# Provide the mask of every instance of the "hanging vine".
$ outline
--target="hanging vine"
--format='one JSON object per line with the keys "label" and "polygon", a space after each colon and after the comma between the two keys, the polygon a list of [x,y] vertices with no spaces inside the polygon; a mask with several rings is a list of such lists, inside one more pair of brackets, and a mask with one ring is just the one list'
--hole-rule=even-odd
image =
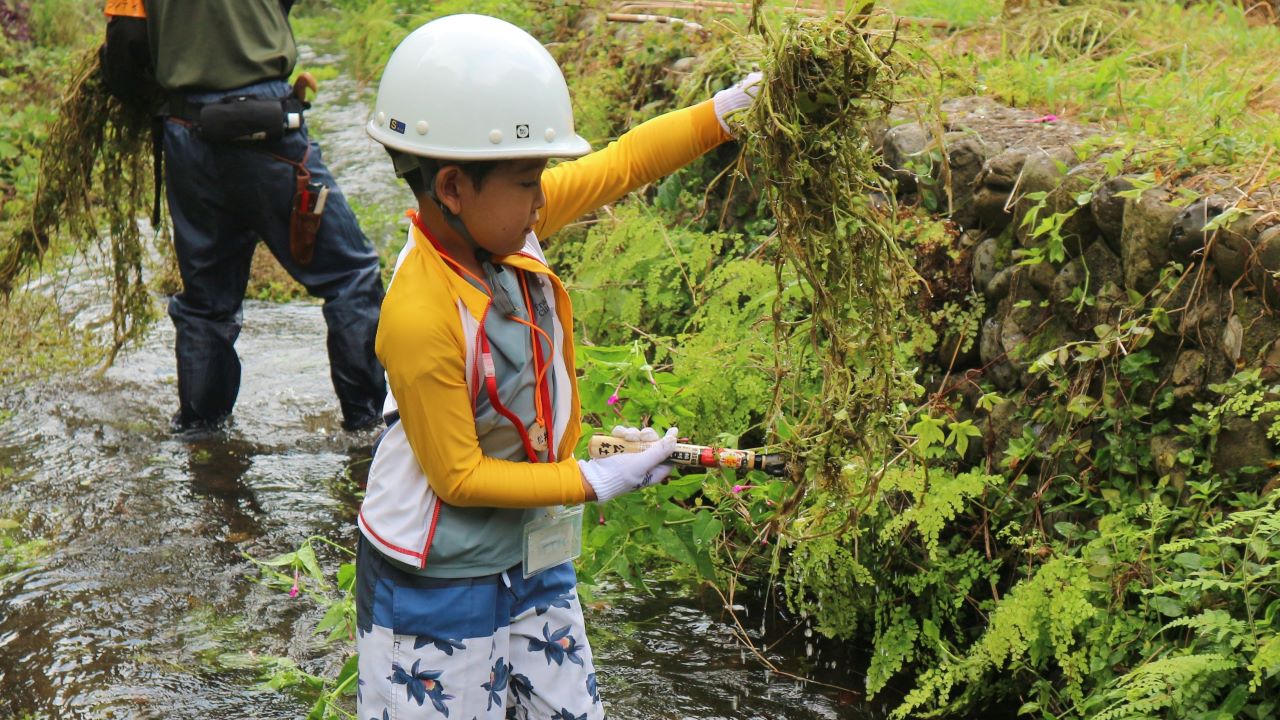
{"label": "hanging vine", "polygon": [[110,365],[119,349],[147,326],[154,313],[143,278],[144,244],[137,218],[148,214],[153,188],[153,170],[150,115],[146,110],[123,104],[109,95],[100,80],[97,50],[84,55],[59,109],[40,163],[40,179],[29,222],[5,239],[0,252],[0,291],[10,295],[25,272],[37,267],[58,238],[67,238],[72,249],[83,252],[104,244],[103,229],[111,260],[110,280],[112,337],[104,367]]}

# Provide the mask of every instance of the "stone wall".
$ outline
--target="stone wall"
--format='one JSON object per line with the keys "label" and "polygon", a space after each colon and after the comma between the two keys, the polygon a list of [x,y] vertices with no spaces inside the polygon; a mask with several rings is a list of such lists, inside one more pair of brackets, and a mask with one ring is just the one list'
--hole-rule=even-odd
{"label": "stone wall", "polygon": [[[967,273],[987,303],[974,353],[957,354],[954,343],[942,343],[939,360],[1010,391],[1036,382],[1028,367],[1042,352],[1075,340],[1096,339],[1095,327],[1122,323],[1139,297],[1149,307],[1163,308],[1168,317],[1147,346],[1161,359],[1159,370],[1182,408],[1216,399],[1209,387],[1246,368],[1258,368],[1270,383],[1280,378],[1280,186],[1248,187],[1248,181],[1207,174],[1136,191],[1133,175],[1108,176],[1101,158],[1088,156],[1089,139],[1098,136],[1098,129],[1003,106],[984,98],[963,98],[943,104],[942,119],[923,122],[900,114],[892,117],[882,140],[886,176],[895,177],[900,196],[933,204],[955,222],[961,253],[952,273]],[[1234,422],[1224,429],[1218,440],[1220,468],[1274,464],[1279,453],[1266,437],[1265,422]],[[1045,245],[1033,226],[1057,214],[1063,254],[1060,260],[1019,266],[1017,251]],[[1043,199],[1033,224],[1022,220]],[[1205,226],[1227,212],[1217,228]]]}

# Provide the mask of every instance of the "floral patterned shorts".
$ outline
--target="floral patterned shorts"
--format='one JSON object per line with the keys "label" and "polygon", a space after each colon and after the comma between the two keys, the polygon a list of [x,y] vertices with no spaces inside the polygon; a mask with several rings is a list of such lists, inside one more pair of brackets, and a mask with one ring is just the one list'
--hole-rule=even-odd
{"label": "floral patterned shorts", "polygon": [[576,576],[570,562],[525,579],[519,565],[499,574],[475,578],[448,579],[417,576],[393,565],[361,538],[357,566],[357,611],[359,666],[357,713],[358,720],[413,720],[436,718],[543,720],[601,720],[604,716],[576,589]]}

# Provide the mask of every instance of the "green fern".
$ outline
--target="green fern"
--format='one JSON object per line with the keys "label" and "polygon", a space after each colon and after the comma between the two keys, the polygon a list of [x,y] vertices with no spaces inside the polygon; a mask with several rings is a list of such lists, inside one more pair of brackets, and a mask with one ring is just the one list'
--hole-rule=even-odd
{"label": "green fern", "polygon": [[1111,702],[1108,707],[1095,716],[1093,720],[1131,720],[1169,717],[1169,711],[1182,709],[1186,704],[1199,704],[1198,696],[1206,685],[1221,679],[1221,674],[1239,668],[1239,660],[1215,653],[1167,657],[1144,664],[1118,679],[1113,688],[1103,697]]}

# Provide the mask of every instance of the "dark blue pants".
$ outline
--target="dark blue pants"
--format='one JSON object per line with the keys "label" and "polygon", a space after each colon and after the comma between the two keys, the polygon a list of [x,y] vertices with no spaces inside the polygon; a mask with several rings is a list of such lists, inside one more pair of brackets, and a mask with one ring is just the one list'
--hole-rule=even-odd
{"label": "dark blue pants", "polygon": [[[308,140],[305,125],[276,141],[239,144],[207,143],[185,124],[170,117],[165,123],[164,145],[167,198],[174,225],[176,252],[184,289],[170,299],[169,312],[175,326],[180,411],[176,420],[182,427],[219,422],[231,413],[239,390],[241,367],[234,345],[242,326],[242,303],[257,241],[264,242],[285,270],[313,295],[323,299],[331,374],[346,428],[362,427],[378,420],[385,395],[384,373],[373,350],[383,290],[378,257],[324,163],[318,145]],[[271,155],[306,162],[312,181],[330,187],[311,263],[303,267],[294,261],[289,250],[290,211],[296,185],[295,168]],[[186,95],[188,101],[206,103],[233,94],[286,96],[291,88],[284,81],[270,81],[230,91]]]}

